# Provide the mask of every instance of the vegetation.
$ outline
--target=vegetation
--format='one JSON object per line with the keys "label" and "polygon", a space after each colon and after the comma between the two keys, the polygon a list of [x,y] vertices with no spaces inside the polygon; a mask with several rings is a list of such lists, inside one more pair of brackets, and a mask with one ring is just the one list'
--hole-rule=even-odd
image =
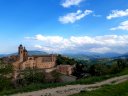
{"label": "vegetation", "polygon": [[58,66],[59,65],[61,64],[62,65],[68,65],[66,64],[70,65],[73,65],[77,63],[75,59],[67,57],[60,55],[58,55],[57,58],[56,62]]}
{"label": "vegetation", "polygon": [[88,92],[80,92],[82,93],[71,95],[74,96],[128,96],[128,81],[117,85],[107,85],[102,88],[92,91]]}
{"label": "vegetation", "polygon": [[67,64],[72,65],[76,65],[74,69],[74,71],[73,75],[77,77],[78,79],[90,76],[100,76],[104,75],[115,74],[121,72],[123,69],[128,67],[128,59],[105,59],[89,60],[76,60],[71,58],[65,57],[61,55],[58,55],[57,58],[57,62],[56,60],[57,65],[61,64],[63,65]]}
{"label": "vegetation", "polygon": [[66,57],[64,57],[60,55],[58,55],[57,62],[57,64],[66,64],[75,65],[73,64],[77,65],[75,66],[73,75],[77,77],[78,80],[74,82],[61,83],[59,79],[60,74],[56,72],[55,71],[49,74],[46,73],[41,70],[35,69],[37,68],[31,69],[27,69],[22,72],[21,73],[16,81],[12,82],[12,68],[11,64],[5,64],[4,62],[0,61],[0,96],[12,94],[20,92],[25,92],[37,90],[41,89],[54,87],[61,86],[69,85],[74,84],[88,84],[101,81],[115,76],[119,76],[121,75],[128,74],[128,59],[119,59],[111,60],[111,64],[107,64],[104,62],[100,63],[99,61],[95,62],[95,64],[90,64],[90,61],[80,60],[76,60]]}
{"label": "vegetation", "polygon": [[36,69],[29,69],[25,70],[22,74],[24,77],[23,78],[25,82],[23,83],[25,83],[26,81],[27,85],[33,83],[39,83],[44,82],[44,75],[42,71],[41,72]]}
{"label": "vegetation", "polygon": [[4,64],[1,60],[0,63],[0,90],[9,89],[10,89],[12,85],[11,84],[12,76],[11,78],[12,74],[12,68],[11,64]]}
{"label": "vegetation", "polygon": [[37,90],[49,88],[54,88],[55,87],[68,85],[83,84],[91,84],[97,82],[99,82],[103,80],[108,79],[112,77],[117,76],[128,74],[128,69],[126,69],[121,72],[117,74],[112,75],[98,76],[94,76],[86,78],[80,79],[74,82],[60,83],[32,83],[26,86],[20,87],[19,87],[15,89],[9,88],[11,89],[7,90],[6,89],[0,92],[0,96],[12,94],[18,93],[21,92],[19,93],[25,92],[36,91]]}
{"label": "vegetation", "polygon": [[[88,76],[101,76],[105,75],[116,74],[122,71],[126,68],[128,68],[128,59],[114,59],[116,60],[111,60],[111,65],[109,64],[104,63],[106,62],[102,63],[99,63],[99,61],[95,61],[95,64],[89,64],[89,61],[84,61],[78,60],[78,61],[74,70],[75,70],[73,74],[73,75],[78,77],[79,78],[85,77]],[[104,61],[99,60],[102,62]]]}

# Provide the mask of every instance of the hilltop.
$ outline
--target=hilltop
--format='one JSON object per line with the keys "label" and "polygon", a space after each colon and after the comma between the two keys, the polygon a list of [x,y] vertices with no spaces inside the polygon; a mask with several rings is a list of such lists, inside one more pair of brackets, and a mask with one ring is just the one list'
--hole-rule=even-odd
{"label": "hilltop", "polygon": [[[29,56],[34,55],[47,55],[48,53],[43,51],[31,50],[29,50],[28,53],[28,55],[31,55]],[[16,53],[6,54],[0,54],[0,57],[5,57],[14,55],[18,55],[17,51]]]}

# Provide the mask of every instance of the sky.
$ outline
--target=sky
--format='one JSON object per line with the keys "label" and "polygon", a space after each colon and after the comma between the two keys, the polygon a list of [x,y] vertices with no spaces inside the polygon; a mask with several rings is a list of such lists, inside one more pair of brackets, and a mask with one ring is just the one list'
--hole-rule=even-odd
{"label": "sky", "polygon": [[51,53],[57,53],[72,52],[76,53],[83,52],[81,53],[87,52],[102,53],[110,53],[112,52],[117,53],[121,53],[123,54],[128,52],[128,0],[0,0],[0,54],[4,54],[16,52],[19,45],[22,44],[29,50],[36,50],[45,51]]}

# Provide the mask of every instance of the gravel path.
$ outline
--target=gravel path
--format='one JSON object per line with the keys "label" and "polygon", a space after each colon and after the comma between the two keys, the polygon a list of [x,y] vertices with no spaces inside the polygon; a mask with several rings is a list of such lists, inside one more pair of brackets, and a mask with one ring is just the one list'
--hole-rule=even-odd
{"label": "gravel path", "polygon": [[77,93],[78,93],[83,90],[83,91],[85,90],[89,91],[94,90],[103,86],[103,85],[112,84],[117,84],[128,80],[128,75],[124,75],[124,76],[115,77],[104,81],[95,83],[96,84],[81,85],[80,84],[74,85],[69,85],[60,87],[52,88],[44,89],[37,91],[30,92],[26,93],[21,93],[13,95],[11,96],[66,96],[71,95]]}

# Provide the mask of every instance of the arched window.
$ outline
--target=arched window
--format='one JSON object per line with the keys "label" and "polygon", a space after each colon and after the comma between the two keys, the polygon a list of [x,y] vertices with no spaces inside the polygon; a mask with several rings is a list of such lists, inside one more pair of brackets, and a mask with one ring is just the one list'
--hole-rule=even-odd
{"label": "arched window", "polygon": [[29,60],[32,60],[32,58],[29,58]]}

